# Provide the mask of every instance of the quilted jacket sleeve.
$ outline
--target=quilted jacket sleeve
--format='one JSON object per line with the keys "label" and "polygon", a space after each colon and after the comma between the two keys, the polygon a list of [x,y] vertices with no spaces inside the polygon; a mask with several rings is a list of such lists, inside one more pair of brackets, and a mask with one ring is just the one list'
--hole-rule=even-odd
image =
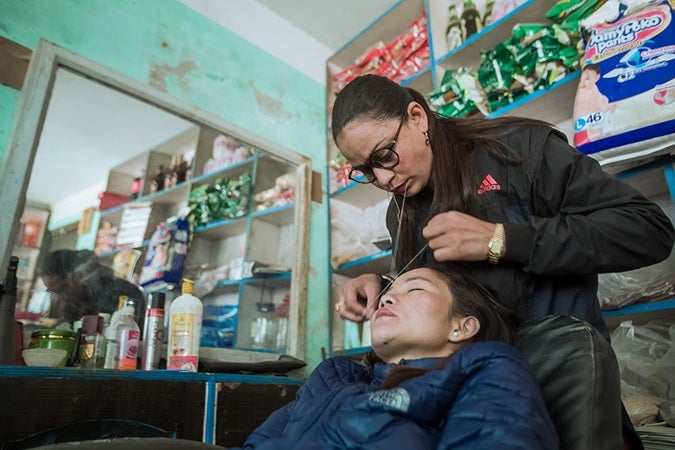
{"label": "quilted jacket sleeve", "polygon": [[458,450],[498,448],[502,450],[520,449],[525,450],[548,450],[557,449],[559,445],[556,431],[546,408],[537,383],[527,364],[518,352],[509,348],[486,359],[471,360],[468,365],[461,361],[454,361],[463,373],[461,378],[466,380],[458,386],[455,400],[447,416],[440,438],[438,449],[449,449]]}
{"label": "quilted jacket sleeve", "polygon": [[284,428],[289,420],[291,412],[296,402],[297,401],[292,401],[281,408],[275,411],[257,428],[253,432],[247,439],[244,446],[244,449],[258,449],[266,441],[282,437]]}

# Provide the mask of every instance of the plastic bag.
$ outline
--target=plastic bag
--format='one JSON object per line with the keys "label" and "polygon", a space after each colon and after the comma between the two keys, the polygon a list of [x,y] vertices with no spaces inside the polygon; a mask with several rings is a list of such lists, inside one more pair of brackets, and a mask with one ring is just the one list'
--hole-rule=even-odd
{"label": "plastic bag", "polygon": [[632,395],[651,395],[667,400],[675,400],[675,324],[659,321],[654,321],[641,325],[636,325],[629,321],[624,321],[612,333],[611,342],[617,356],[621,374],[622,398],[626,398]]}
{"label": "plastic bag", "polygon": [[[602,309],[616,309],[630,304],[641,303],[672,297],[675,293],[675,251],[673,251],[668,258],[659,263],[625,272],[599,274],[598,279],[598,298]],[[675,223],[675,204],[669,199],[656,201],[670,219]]]}

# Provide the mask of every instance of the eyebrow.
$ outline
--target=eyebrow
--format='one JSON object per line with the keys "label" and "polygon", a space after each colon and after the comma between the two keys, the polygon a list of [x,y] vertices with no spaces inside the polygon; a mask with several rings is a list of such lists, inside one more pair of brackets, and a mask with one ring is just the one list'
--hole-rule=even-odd
{"label": "eyebrow", "polygon": [[[381,141],[379,141],[370,152],[366,161],[366,163],[368,163],[373,153],[382,149],[386,148],[384,143]],[[389,141],[390,145],[396,142],[397,140],[397,134],[399,133],[403,123],[401,118],[399,125],[396,132],[395,130],[394,137]]]}
{"label": "eyebrow", "polygon": [[[433,285],[433,281],[430,279],[426,277],[420,276],[411,276],[413,277],[402,278],[401,280],[401,284],[407,284],[411,282],[418,281],[423,281],[431,285]],[[391,290],[393,286],[393,282],[386,290],[381,293],[383,294]]]}

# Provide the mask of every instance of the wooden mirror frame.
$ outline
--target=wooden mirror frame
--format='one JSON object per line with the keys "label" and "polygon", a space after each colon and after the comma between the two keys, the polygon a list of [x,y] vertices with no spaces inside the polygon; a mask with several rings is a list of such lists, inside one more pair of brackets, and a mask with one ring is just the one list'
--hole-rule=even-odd
{"label": "wooden mirror frame", "polygon": [[51,96],[57,69],[63,68],[106,86],[123,94],[152,105],[169,113],[199,125],[207,126],[225,133],[297,166],[296,192],[294,213],[296,252],[292,269],[291,298],[286,353],[300,359],[305,359],[305,349],[307,289],[311,182],[311,160],[307,157],[254,134],[247,130],[148,85],[122,75],[108,68],[45,40],[41,39],[34,49],[17,106],[0,172],[2,183],[0,195],[0,268],[5,272],[18,231],[20,218],[25,206],[29,179]]}

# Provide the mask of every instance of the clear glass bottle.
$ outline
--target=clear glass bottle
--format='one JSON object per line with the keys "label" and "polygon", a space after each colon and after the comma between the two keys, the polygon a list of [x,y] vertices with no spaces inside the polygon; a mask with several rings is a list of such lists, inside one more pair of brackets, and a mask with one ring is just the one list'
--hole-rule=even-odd
{"label": "clear glass bottle", "polygon": [[277,339],[278,319],[275,313],[275,304],[272,302],[256,302],[257,310],[257,314],[251,323],[251,346],[254,348],[273,349],[277,349]]}

